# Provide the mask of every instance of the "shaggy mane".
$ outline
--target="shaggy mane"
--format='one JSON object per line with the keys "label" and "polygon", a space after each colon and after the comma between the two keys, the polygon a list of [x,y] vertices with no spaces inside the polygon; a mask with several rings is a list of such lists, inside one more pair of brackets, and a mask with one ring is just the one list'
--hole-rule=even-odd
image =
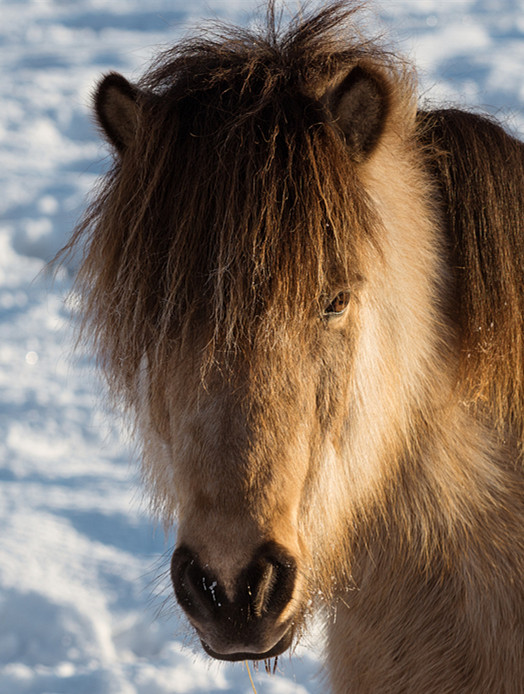
{"label": "shaggy mane", "polygon": [[465,397],[499,426],[505,434],[515,433],[523,445],[524,437],[524,144],[510,136],[498,125],[488,118],[453,109],[418,114],[424,133],[423,138],[430,147],[430,166],[439,184],[447,228],[452,268],[456,285],[453,297],[455,322],[458,326],[460,345],[460,366],[459,377],[464,387]]}
{"label": "shaggy mane", "polygon": [[220,350],[221,360],[254,340],[270,346],[276,327],[300,325],[300,317],[316,311],[325,291],[338,281],[343,287],[356,272],[355,257],[363,235],[373,240],[374,219],[356,175],[356,167],[321,98],[333,77],[365,60],[384,71],[396,71],[390,57],[357,35],[352,22],[356,10],[339,1],[312,16],[293,20],[285,31],[280,31],[272,3],[262,32],[219,26],[162,54],[139,84],[140,123],[135,143],[117,159],[66,250],[83,245],[84,255],[77,281],[85,322],[84,333],[93,343],[115,393],[132,402],[141,358],[147,354],[152,373],[163,379],[167,361],[195,326],[212,326],[206,339],[208,363]]}

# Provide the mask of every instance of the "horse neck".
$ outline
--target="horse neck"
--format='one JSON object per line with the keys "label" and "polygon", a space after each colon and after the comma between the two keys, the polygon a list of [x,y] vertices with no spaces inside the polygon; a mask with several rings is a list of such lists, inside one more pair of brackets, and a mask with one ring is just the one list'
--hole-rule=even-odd
{"label": "horse neck", "polygon": [[472,583],[479,581],[494,588],[500,571],[507,571],[517,580],[521,580],[520,558],[515,555],[515,543],[524,545],[524,534],[520,520],[524,512],[524,488],[515,462],[518,455],[517,446],[502,440],[492,429],[483,425],[458,401],[433,414],[424,434],[417,433],[417,439],[406,444],[397,463],[397,469],[374,522],[368,523],[366,531],[357,543],[361,557],[363,552],[368,558],[388,556],[394,564],[400,559],[428,575],[439,576],[460,573]]}

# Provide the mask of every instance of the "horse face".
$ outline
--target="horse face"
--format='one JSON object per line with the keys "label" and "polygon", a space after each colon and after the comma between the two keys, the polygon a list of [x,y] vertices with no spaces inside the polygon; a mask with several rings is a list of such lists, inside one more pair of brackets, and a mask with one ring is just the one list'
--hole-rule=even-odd
{"label": "horse face", "polygon": [[[279,93],[280,105],[247,121],[245,136],[236,119],[231,133],[209,154],[209,142],[223,133],[223,104],[216,111],[217,124],[195,113],[203,101],[193,97],[177,101],[179,150],[176,195],[155,193],[149,203],[197,201],[193,213],[170,211],[159,227],[162,231],[175,219],[170,260],[158,268],[172,294],[151,293],[151,286],[160,281],[155,274],[146,292],[149,304],[158,302],[156,323],[148,309],[149,330],[145,342],[149,347],[158,326],[174,306],[164,334],[182,332],[181,343],[166,371],[169,350],[164,346],[160,360],[150,362],[152,400],[162,400],[161,427],[153,410],[145,436],[147,476],[152,480],[158,506],[178,514],[178,542],[171,569],[175,593],[208,653],[222,659],[264,659],[288,648],[313,590],[316,558],[333,537],[332,526],[348,515],[342,491],[348,471],[340,474],[340,463],[347,458],[352,355],[358,330],[353,301],[348,301],[361,274],[353,237],[366,237],[371,215],[355,175],[355,166],[368,158],[380,139],[388,107],[388,89],[374,73],[353,64],[305,93]],[[147,119],[163,111],[155,95],[140,93],[119,76],[109,75],[97,92],[97,118],[122,158],[123,168],[143,145],[146,159],[153,152]],[[184,169],[210,157],[209,196],[200,185],[186,189]],[[233,158],[235,176],[217,176],[226,150]],[[219,346],[206,370],[204,354],[218,333]],[[143,221],[148,225],[148,249],[157,233],[147,213]],[[165,443],[156,446],[163,455],[155,455],[155,430],[161,430]],[[167,147],[159,140],[157,155],[168,162]],[[265,136],[260,124],[272,124],[274,140]],[[168,107],[162,127],[174,120]],[[236,90],[226,89],[217,97],[221,101]],[[255,186],[244,185],[252,170]],[[206,126],[209,138],[194,135]],[[294,172],[283,185],[282,171]],[[274,142],[260,153],[260,142]],[[253,148],[248,158],[245,142]],[[162,251],[147,258],[162,258]],[[166,238],[157,237],[163,249]]]}
{"label": "horse face", "polygon": [[205,650],[214,657],[228,660],[261,659],[277,655],[287,648],[299,626],[311,591],[311,539],[314,535],[310,507],[329,476],[325,466],[332,463],[339,431],[333,426],[337,410],[346,411],[348,350],[351,340],[346,339],[345,295],[327,303],[325,317],[314,315],[308,330],[310,339],[291,347],[236,357],[233,373],[225,378],[217,368],[202,382],[199,360],[189,357],[176,361],[165,398],[170,421],[167,465],[170,471],[170,483],[178,492],[178,544],[172,560],[171,573],[176,597],[202,641]]}

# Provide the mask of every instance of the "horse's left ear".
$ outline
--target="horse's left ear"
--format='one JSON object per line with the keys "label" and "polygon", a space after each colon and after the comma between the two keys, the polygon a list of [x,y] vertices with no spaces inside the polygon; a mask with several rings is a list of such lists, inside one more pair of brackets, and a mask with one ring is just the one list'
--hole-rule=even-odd
{"label": "horse's left ear", "polygon": [[362,159],[370,155],[382,134],[387,117],[389,101],[386,85],[378,76],[360,66],[356,66],[345,77],[342,81],[328,96],[327,103],[329,109],[337,126],[343,134],[345,139],[355,158]]}
{"label": "horse's left ear", "polygon": [[104,77],[99,84],[95,93],[95,112],[99,124],[110,141],[120,153],[126,150],[135,140],[139,119],[139,111],[137,100],[140,93],[139,89],[130,83],[121,75],[117,73],[110,73]]}

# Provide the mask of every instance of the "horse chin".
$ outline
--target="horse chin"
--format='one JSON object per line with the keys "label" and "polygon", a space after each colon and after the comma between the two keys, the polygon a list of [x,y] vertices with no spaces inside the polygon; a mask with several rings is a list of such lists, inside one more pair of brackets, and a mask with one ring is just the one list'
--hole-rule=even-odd
{"label": "horse chin", "polygon": [[218,660],[229,661],[231,662],[249,660],[253,661],[270,659],[279,655],[286,651],[291,645],[293,638],[293,630],[291,627],[278,642],[270,649],[264,652],[255,652],[245,651],[222,653],[214,651],[208,644],[201,640],[202,647],[208,655]]}

